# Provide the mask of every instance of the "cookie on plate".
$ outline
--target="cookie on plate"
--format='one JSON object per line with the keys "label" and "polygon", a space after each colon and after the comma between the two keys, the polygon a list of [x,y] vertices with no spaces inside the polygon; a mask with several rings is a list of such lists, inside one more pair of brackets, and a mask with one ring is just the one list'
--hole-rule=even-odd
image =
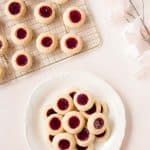
{"label": "cookie on plate", "polygon": [[58,4],[64,4],[68,2],[70,0],[54,0],[52,1]]}
{"label": "cookie on plate", "polygon": [[7,40],[4,36],[0,36],[0,54],[5,54],[8,48],[8,41]]}

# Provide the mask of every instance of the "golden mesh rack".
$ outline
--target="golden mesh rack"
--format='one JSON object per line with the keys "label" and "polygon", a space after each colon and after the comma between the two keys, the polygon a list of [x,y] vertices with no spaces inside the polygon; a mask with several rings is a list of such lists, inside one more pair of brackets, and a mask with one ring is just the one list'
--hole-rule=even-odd
{"label": "golden mesh rack", "polygon": [[[3,81],[0,82],[0,84],[2,84],[12,80],[16,79],[25,75],[31,72],[38,70],[47,66],[51,65],[68,58],[73,56],[62,53],[59,48],[54,52],[51,54],[47,54],[49,55],[42,54],[36,49],[35,40],[32,41],[31,45],[25,47],[21,46],[17,46],[12,43],[10,36],[10,31],[12,27],[16,24],[21,23],[25,23],[31,27],[34,32],[34,40],[38,34],[49,31],[56,34],[59,38],[60,37],[69,32],[74,32],[78,34],[82,37],[83,37],[84,43],[84,49],[81,53],[92,49],[97,47],[98,46],[102,45],[102,43],[100,35],[98,31],[97,30],[95,23],[86,3],[85,0],[71,0],[65,5],[59,6],[61,5],[56,5],[57,11],[57,19],[52,23],[48,25],[44,25],[37,22],[34,17],[33,12],[34,6],[38,3],[43,1],[41,0],[25,0],[26,5],[28,10],[25,18],[19,21],[10,20],[4,13],[4,7],[5,3],[9,0],[0,0],[0,11],[1,9],[0,18],[0,34],[1,34],[7,37],[9,43],[9,47],[8,54],[7,54],[0,56],[0,64],[4,66],[6,69],[6,75]],[[62,19],[62,15],[65,9],[71,6],[77,6],[85,10],[85,11],[87,15],[87,20],[85,25],[79,29],[73,30],[68,29],[64,24]],[[29,52],[32,56],[34,60],[34,63],[32,68],[27,72],[18,72],[14,70],[11,64],[11,58],[13,53],[18,50],[25,50]]]}

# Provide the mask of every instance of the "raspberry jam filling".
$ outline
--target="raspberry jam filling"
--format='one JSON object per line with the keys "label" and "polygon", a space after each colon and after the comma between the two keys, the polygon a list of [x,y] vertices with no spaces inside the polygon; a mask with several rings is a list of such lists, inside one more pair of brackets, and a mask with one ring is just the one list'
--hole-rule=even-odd
{"label": "raspberry jam filling", "polygon": [[101,129],[104,125],[104,120],[101,118],[97,118],[94,122],[94,127],[97,129]]}
{"label": "raspberry jam filling", "polygon": [[96,112],[96,104],[94,104],[91,109],[90,109],[87,111],[85,112],[90,115]]}
{"label": "raspberry jam filling", "polygon": [[27,31],[25,29],[21,28],[20,27],[17,31],[17,37],[20,39],[24,39],[26,37],[27,33]]}
{"label": "raspberry jam filling", "polygon": [[20,13],[21,7],[20,3],[16,2],[12,2],[12,4],[11,2],[8,8],[9,12],[13,15],[18,15],[16,14]]}
{"label": "raspberry jam filling", "polygon": [[52,108],[48,110],[46,114],[47,118],[48,117],[51,115],[57,113],[53,110],[55,109],[53,109]]}
{"label": "raspberry jam filling", "polygon": [[49,135],[49,139],[52,143],[54,137],[55,136]]}
{"label": "raspberry jam filling", "polygon": [[52,118],[49,124],[52,129],[54,130],[58,130],[61,126],[61,122],[57,117],[53,117],[55,118]]}
{"label": "raspberry jam filling", "polygon": [[22,54],[23,55],[19,55],[16,59],[17,64],[20,66],[24,66],[28,63],[28,59],[27,56]]}
{"label": "raspberry jam filling", "polygon": [[77,134],[78,139],[81,139],[79,140],[84,141],[88,139],[89,137],[89,130],[85,128],[81,131],[81,132]]}
{"label": "raspberry jam filling", "polygon": [[3,45],[2,41],[0,41],[0,49],[1,49]]}
{"label": "raspberry jam filling", "polygon": [[77,10],[73,10],[72,12],[71,10],[69,17],[70,15],[70,19],[73,23],[77,23],[81,21],[81,13]]}
{"label": "raspberry jam filling", "polygon": [[78,145],[76,146],[77,150],[87,150],[89,148],[87,147],[83,147]]}
{"label": "raspberry jam filling", "polygon": [[74,116],[70,117],[70,118],[68,122],[70,127],[73,129],[77,128],[80,124],[80,121],[78,117],[77,116]]}
{"label": "raspberry jam filling", "polygon": [[63,139],[62,140],[61,139],[59,143],[59,147],[61,150],[65,150],[69,149],[70,145],[70,142],[68,140],[64,139]]}
{"label": "raspberry jam filling", "polygon": [[49,37],[44,37],[41,42],[44,47],[50,47],[53,42],[51,38]]}
{"label": "raspberry jam filling", "polygon": [[83,94],[79,94],[81,95],[78,95],[77,100],[78,104],[82,105],[86,105],[88,103],[88,99],[87,95]]}
{"label": "raspberry jam filling", "polygon": [[52,9],[50,7],[46,6],[42,6],[39,11],[39,14],[43,17],[47,18],[51,16],[52,14]]}
{"label": "raspberry jam filling", "polygon": [[107,131],[105,130],[104,132],[98,135],[95,136],[99,138],[100,138],[104,137]]}
{"label": "raspberry jam filling", "polygon": [[76,38],[70,37],[72,38],[68,38],[66,41],[66,45],[69,49],[73,49],[77,47],[78,42]]}
{"label": "raspberry jam filling", "polygon": [[77,92],[72,91],[74,92],[72,92],[69,94],[71,97],[73,99],[76,93]]}
{"label": "raspberry jam filling", "polygon": [[66,99],[63,98],[59,99],[58,103],[57,104],[57,105],[60,110],[64,110],[68,109],[69,105],[68,101]]}

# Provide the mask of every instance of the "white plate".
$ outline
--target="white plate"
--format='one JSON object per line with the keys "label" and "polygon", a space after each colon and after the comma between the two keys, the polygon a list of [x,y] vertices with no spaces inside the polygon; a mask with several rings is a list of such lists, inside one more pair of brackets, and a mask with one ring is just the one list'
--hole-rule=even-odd
{"label": "white plate", "polygon": [[33,93],[30,99],[27,110],[26,114],[25,123],[25,132],[27,141],[31,150],[50,150],[47,146],[47,145],[43,139],[43,133],[41,129],[40,112],[40,108],[48,102],[53,102],[53,98],[52,100],[53,95],[65,88],[75,87],[79,87],[81,89],[87,90],[91,93],[97,97],[97,99],[106,101],[109,107],[110,112],[109,115],[112,125],[112,131],[111,136],[108,141],[101,145],[100,144],[96,146],[96,150],[119,150],[121,146],[125,133],[126,124],[125,113],[124,107],[120,97],[110,85],[100,78],[92,74],[84,72],[72,72],[68,73],[60,73],[56,75],[51,75],[51,79],[50,80],[45,82],[38,87]]}

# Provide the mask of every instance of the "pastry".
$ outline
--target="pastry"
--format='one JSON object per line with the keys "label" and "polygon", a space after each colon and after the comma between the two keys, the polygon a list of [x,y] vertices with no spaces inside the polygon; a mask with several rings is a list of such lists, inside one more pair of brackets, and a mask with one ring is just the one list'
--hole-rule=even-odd
{"label": "pastry", "polygon": [[62,123],[63,121],[63,126],[66,131],[72,134],[74,134],[78,133],[84,128],[85,122],[84,118],[83,117],[79,112],[75,111],[71,111],[71,112],[66,113],[64,117],[63,118]]}
{"label": "pastry", "polygon": [[4,67],[0,65],[0,80],[1,82],[4,78],[5,76],[5,68]]}
{"label": "pastry", "polygon": [[57,98],[55,101],[54,107],[53,107],[55,111],[59,114],[63,115],[72,110],[73,108],[73,103],[72,98],[68,95],[64,95],[62,96]]}
{"label": "pastry", "polygon": [[54,136],[54,135],[58,135],[57,134],[62,132],[63,131],[62,120],[62,116],[57,114],[52,114],[52,115],[48,117],[47,122],[46,126],[47,124],[47,132]]}
{"label": "pastry", "polygon": [[71,33],[69,33],[67,34],[62,37],[60,42],[61,50],[65,53],[72,55],[80,52],[83,48],[83,40],[78,35]]}
{"label": "pastry", "polygon": [[85,147],[93,143],[95,138],[95,135],[91,134],[87,128],[83,128],[85,129],[81,129],[83,130],[81,131],[77,134],[76,133],[75,138],[77,142],[77,144],[83,147]]}
{"label": "pastry", "polygon": [[16,45],[20,45],[25,46],[31,42],[33,35],[32,31],[27,25],[23,24],[18,24],[14,26],[11,31],[11,36],[12,40]]}
{"label": "pastry", "polygon": [[36,6],[34,11],[34,15],[37,21],[44,24],[48,24],[52,22],[55,18],[55,16],[56,14],[54,5],[48,2],[42,2],[40,3]]}
{"label": "pastry", "polygon": [[15,52],[13,56],[12,57],[12,65],[15,70],[20,71],[28,71],[32,66],[32,58],[30,54],[25,51],[22,50],[20,51]]}
{"label": "pastry", "polygon": [[105,129],[108,125],[108,122],[106,116],[100,113],[96,113],[92,115],[91,115],[88,120],[87,125],[87,127],[92,134],[97,134],[95,135],[103,133]]}
{"label": "pastry", "polygon": [[7,52],[8,47],[8,43],[6,38],[2,36],[0,36],[0,54],[5,54],[6,50]]}
{"label": "pastry", "polygon": [[64,12],[63,16],[63,20],[65,25],[70,28],[78,28],[80,27],[85,23],[86,19],[86,15],[84,11],[78,7],[73,6],[69,8]]}
{"label": "pastry", "polygon": [[55,35],[48,32],[46,33],[41,33],[38,37],[36,41],[36,46],[38,50],[42,53],[50,53],[56,49],[58,45],[58,40],[56,36]]}
{"label": "pastry", "polygon": [[68,133],[59,133],[61,134],[57,134],[54,138],[52,144],[55,150],[73,150],[74,149],[76,144],[75,143],[75,139],[73,135]]}
{"label": "pastry", "polygon": [[60,4],[64,4],[68,2],[70,0],[53,0],[55,3]]}
{"label": "pastry", "polygon": [[51,135],[49,135],[48,138],[49,142],[52,143],[55,136]]}
{"label": "pastry", "polygon": [[108,111],[108,106],[105,102],[101,102],[101,111],[100,112],[106,115],[107,115],[109,110]]}
{"label": "pastry", "polygon": [[76,148],[76,150],[95,150],[94,147],[94,146],[95,145],[91,144],[85,147],[77,145]]}
{"label": "pastry", "polygon": [[43,116],[47,118],[53,114],[57,114],[56,113],[52,107],[50,106],[52,105],[46,105],[48,106],[44,106],[43,112]]}
{"label": "pastry", "polygon": [[17,20],[23,17],[24,17],[24,16],[26,12],[26,8],[25,4],[23,0],[9,0],[6,4],[5,8],[5,12],[7,16],[11,19]]}
{"label": "pastry", "polygon": [[94,101],[88,92],[82,91],[78,91],[80,92],[77,92],[74,98],[74,104],[79,111],[87,111],[88,110],[93,106],[94,102]]}
{"label": "pastry", "polygon": [[82,115],[86,118],[88,119],[90,116],[91,115],[95,113],[101,112],[101,105],[99,101],[95,101],[95,102],[91,108],[86,111],[81,111]]}
{"label": "pastry", "polygon": [[69,89],[65,89],[65,92],[64,93],[68,94],[72,99],[73,101],[75,94],[78,93],[76,92],[80,90],[76,88],[71,88]]}

